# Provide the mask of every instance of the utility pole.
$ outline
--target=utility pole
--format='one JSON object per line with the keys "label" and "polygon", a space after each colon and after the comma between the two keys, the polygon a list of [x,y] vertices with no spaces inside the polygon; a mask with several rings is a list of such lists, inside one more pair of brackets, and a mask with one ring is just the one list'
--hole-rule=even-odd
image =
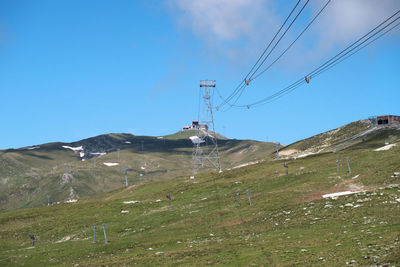
{"label": "utility pole", "polygon": [[118,148],[117,151],[118,163],[120,160],[120,148]]}
{"label": "utility pole", "polygon": [[93,224],[94,235],[93,236],[93,243],[96,243],[96,224]]}
{"label": "utility pole", "polygon": [[103,231],[104,233],[105,242],[107,245],[108,242],[106,234],[106,224],[102,224]]}
{"label": "utility pole", "polygon": [[351,170],[349,160],[351,159],[348,157],[346,157],[347,167],[348,165],[348,170],[349,174],[351,174]]}
{"label": "utility pole", "polygon": [[280,144],[281,143],[277,142],[275,144],[277,156],[277,160],[279,160],[279,148]]}
{"label": "utility pole", "polygon": [[29,233],[30,240],[31,238],[32,246],[33,247],[34,247],[35,239],[35,235],[31,233],[30,235]]}
{"label": "utility pole", "polygon": [[126,166],[124,166],[123,171],[125,175],[125,184],[127,188],[128,186],[128,180],[127,173],[128,167]]}
{"label": "utility pole", "polygon": [[337,165],[337,175],[339,175],[339,171],[340,159],[338,158],[336,159]]}
{"label": "utility pole", "polygon": [[286,169],[286,175],[288,175],[288,166],[286,162],[285,161],[283,165]]}
{"label": "utility pole", "polygon": [[213,113],[212,98],[211,100],[212,92],[212,88],[216,88],[215,80],[201,80],[200,83],[200,87],[202,98],[202,114],[200,122],[197,129],[197,136],[190,137],[193,144],[192,161],[192,168],[193,176],[198,173],[199,168],[204,167],[204,165],[208,165],[211,167],[221,171],[221,167],[216,134]]}
{"label": "utility pole", "polygon": [[171,196],[168,192],[166,196],[166,197],[168,200],[168,204],[170,207],[171,203]]}
{"label": "utility pole", "polygon": [[376,127],[377,125],[377,118],[376,116],[372,116],[368,118],[370,122],[370,128]]}
{"label": "utility pole", "polygon": [[248,196],[249,206],[251,206],[251,201],[250,194],[250,190],[248,189],[247,188],[246,193]]}

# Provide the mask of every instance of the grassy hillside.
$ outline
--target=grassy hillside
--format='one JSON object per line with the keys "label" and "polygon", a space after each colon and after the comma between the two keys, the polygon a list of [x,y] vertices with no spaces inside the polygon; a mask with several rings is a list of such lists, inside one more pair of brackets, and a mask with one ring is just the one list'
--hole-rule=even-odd
{"label": "grassy hillside", "polygon": [[[379,132],[364,142],[351,145],[334,153],[322,153],[302,158],[263,162],[249,166],[220,173],[204,173],[191,180],[186,176],[179,178],[140,184],[91,198],[82,198],[76,203],[8,211],[0,213],[0,265],[5,266],[25,265],[86,266],[113,265],[117,266],[142,265],[148,266],[161,265],[202,265],[322,266],[364,266],[390,264],[397,267],[400,263],[400,163],[400,131],[393,129],[389,132]],[[346,190],[361,192],[334,199],[324,199],[321,195]],[[101,227],[106,222],[109,243],[105,245]],[[34,248],[30,247],[29,232],[37,235],[37,242]],[[97,243],[92,242],[93,223],[97,224]],[[336,158],[341,158],[340,173],[336,174]],[[350,157],[351,173],[347,172],[345,157]],[[172,195],[172,203],[169,207],[166,197],[167,192]],[[248,203],[246,189],[251,191],[251,207]],[[241,206],[237,202],[237,190],[241,191]],[[289,174],[285,175],[284,161],[289,166]]]}
{"label": "grassy hillside", "polygon": [[354,145],[363,143],[373,138],[378,135],[382,136],[386,135],[390,135],[391,131],[398,131],[400,127],[399,125],[387,126],[380,126],[371,128],[369,120],[359,120],[330,131],[316,135],[306,139],[298,141],[283,148],[280,153],[283,157],[288,156],[292,158],[295,157],[302,157],[314,154],[338,151]]}
{"label": "grassy hillside", "polygon": [[[52,202],[63,202],[87,196],[92,196],[122,187],[125,183],[123,168],[128,168],[128,176],[129,184],[134,184],[191,175],[192,144],[188,137],[186,132],[181,132],[164,138],[143,136],[135,136],[128,134],[107,134],[71,143],[53,143],[17,149],[0,150],[0,210],[25,207],[31,207],[47,205],[47,194]],[[225,138],[219,141],[222,169],[230,168],[242,164],[268,158],[273,149],[272,144],[248,140],[229,140]],[[81,149],[74,151],[70,148]]]}

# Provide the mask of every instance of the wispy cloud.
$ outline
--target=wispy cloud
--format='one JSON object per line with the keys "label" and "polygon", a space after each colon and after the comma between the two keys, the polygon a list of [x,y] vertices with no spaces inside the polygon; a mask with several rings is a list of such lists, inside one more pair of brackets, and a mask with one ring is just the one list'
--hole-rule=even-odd
{"label": "wispy cloud", "polygon": [[319,39],[328,43],[338,44],[347,43],[353,41],[393,14],[400,9],[400,1],[396,0],[333,0],[326,12],[317,25],[317,30],[319,35]]}
{"label": "wispy cloud", "polygon": [[183,25],[189,25],[192,29],[194,33],[200,37],[206,38],[209,40],[236,40],[244,36],[248,37],[252,35],[256,32],[256,25],[269,9],[265,9],[262,0],[203,0],[199,1],[185,0],[176,0],[175,3],[177,8],[182,11],[180,22]]}
{"label": "wispy cloud", "polygon": [[[260,53],[297,0],[281,2],[276,0],[170,0],[177,13],[177,21],[180,26],[191,31],[203,44],[214,52],[219,50],[219,55],[231,59],[247,57],[255,59],[257,53]],[[333,0],[321,16],[310,29],[310,33],[302,38],[297,45],[293,47],[294,52],[317,59],[331,52],[334,47],[343,47],[355,40],[400,8],[400,1],[396,0]],[[303,14],[301,23],[306,24],[304,18],[314,16],[326,1],[311,1],[310,9]],[[290,33],[287,38],[293,38],[296,33]]]}
{"label": "wispy cloud", "polygon": [[189,29],[202,43],[208,47],[212,54],[218,54],[233,60],[242,57],[250,52],[251,54],[263,45],[267,34],[267,36],[272,33],[271,29],[275,29],[278,24],[279,20],[275,13],[273,6],[271,5],[272,1],[257,0],[171,0],[172,6],[176,12],[178,25],[184,29]]}

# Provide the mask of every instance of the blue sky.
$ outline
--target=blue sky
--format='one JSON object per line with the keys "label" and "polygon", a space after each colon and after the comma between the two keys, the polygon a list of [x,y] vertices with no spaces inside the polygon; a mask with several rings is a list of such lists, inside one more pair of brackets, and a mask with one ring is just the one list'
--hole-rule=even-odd
{"label": "blue sky", "polygon": [[[118,132],[155,136],[173,133],[198,118],[199,80],[214,79],[220,92],[226,97],[253,65],[296,1],[250,0],[226,0],[112,1],[22,1],[1,0],[0,5],[0,109],[1,118],[0,148],[19,147],[57,141],[70,142],[105,133]],[[400,114],[400,48],[400,32],[399,27],[357,54],[284,97],[269,104],[249,109],[232,109],[226,112],[215,112],[216,130],[231,138],[276,141],[287,144],[368,116],[383,114]],[[246,89],[238,103],[245,104],[267,96],[291,83],[345,47],[400,8],[400,2],[393,0],[333,0],[323,14],[290,51],[272,68]],[[326,1],[311,0],[310,4],[277,49],[284,49]]]}

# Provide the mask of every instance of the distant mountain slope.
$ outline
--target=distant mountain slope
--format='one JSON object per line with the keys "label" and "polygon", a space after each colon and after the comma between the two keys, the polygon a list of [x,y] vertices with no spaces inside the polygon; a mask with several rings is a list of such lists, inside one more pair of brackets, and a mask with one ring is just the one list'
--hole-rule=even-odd
{"label": "distant mountain slope", "polygon": [[400,130],[400,125],[383,126],[373,127],[371,128],[368,120],[359,120],[330,131],[319,134],[306,139],[298,141],[285,147],[280,150],[280,155],[284,157],[302,157],[322,153],[338,151],[344,149],[353,145],[365,142],[377,136],[388,136],[388,139],[391,134],[398,135]]}
{"label": "distant mountain slope", "polygon": [[[360,133],[351,133],[337,144],[342,144],[356,135],[355,142],[338,150],[302,158],[267,161],[220,173],[216,172],[201,173],[193,180],[181,177],[134,185],[93,197],[81,198],[78,202],[0,212],[0,266],[9,266],[186,266],[400,266],[400,131],[395,127],[379,127],[365,134],[367,140],[359,143]],[[137,146],[133,148],[121,150],[121,160],[133,165],[133,160],[146,158],[146,168],[154,168],[169,158],[180,156],[173,153],[165,154],[137,153]],[[222,144],[222,153],[237,157],[246,156],[265,151],[261,144],[254,142],[229,140]],[[101,162],[115,162],[117,155],[113,152],[99,158],[93,181],[102,183],[96,176],[110,179],[101,173],[121,166],[99,168]],[[81,171],[73,171],[72,184],[66,183],[68,189],[71,184],[77,193],[87,180]],[[76,158],[76,166],[86,167],[92,160],[83,161],[71,150],[64,150],[65,154]],[[29,156],[12,153],[16,160],[11,163],[24,165]],[[38,177],[37,181],[45,191],[50,179]],[[97,225],[96,242],[93,242],[93,224]],[[31,247],[30,233],[36,236],[35,246]],[[346,157],[350,157],[351,173],[346,165]],[[104,223],[108,242],[106,245],[102,227]],[[338,174],[336,158],[341,160]],[[170,204],[166,197],[167,193],[173,198]],[[288,175],[282,164],[288,165]],[[64,176],[65,183],[71,177]],[[183,152],[190,154],[189,147]],[[151,164],[157,155],[161,156]]]}
{"label": "distant mountain slope", "polygon": [[[125,186],[124,168],[127,168],[128,184],[134,184],[191,175],[192,144],[188,137],[196,133],[193,132],[186,131],[163,137],[136,136],[129,134],[106,134],[70,143],[51,143],[16,149],[0,150],[0,209],[7,209],[47,205],[47,194],[52,202],[74,201],[82,197],[91,196]],[[230,140],[223,137],[219,140],[219,148],[221,156],[221,164],[224,169],[268,158],[273,150],[273,144],[247,140]]]}

